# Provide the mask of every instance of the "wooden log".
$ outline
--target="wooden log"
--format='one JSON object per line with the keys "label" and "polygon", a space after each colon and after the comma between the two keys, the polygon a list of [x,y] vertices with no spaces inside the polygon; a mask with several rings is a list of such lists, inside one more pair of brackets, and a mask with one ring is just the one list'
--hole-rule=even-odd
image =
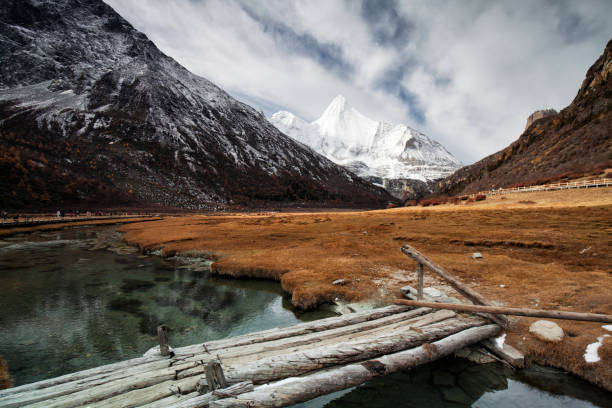
{"label": "wooden log", "polygon": [[125,367],[117,370],[113,369],[106,372],[102,372],[98,374],[94,371],[90,377],[85,376],[80,372],[69,375],[75,377],[75,380],[62,382],[54,386],[54,379],[46,380],[50,385],[47,387],[21,390],[21,392],[6,395],[0,398],[0,406],[4,408],[19,407],[28,404],[32,404],[37,402],[61,397],[61,396],[105,385],[113,381],[129,382],[133,377],[148,371],[163,369],[169,367],[169,361],[165,359],[164,361],[157,361],[145,364],[137,364],[133,367]]}
{"label": "wooden log", "polygon": [[205,373],[209,391],[213,391],[218,389],[227,388],[227,382],[223,372],[223,369],[218,361],[212,361],[207,363],[205,367]]}
{"label": "wooden log", "polygon": [[[314,348],[333,347],[339,343],[353,341],[366,338],[378,338],[408,328],[413,330],[454,317],[456,313],[452,312],[446,314],[434,313],[419,315],[424,311],[429,309],[421,308],[397,315],[390,316],[370,322],[366,322],[351,326],[338,328],[322,332],[317,332],[301,336],[227,349],[214,351],[227,367],[243,367],[248,363],[256,364],[266,358],[272,358],[289,353],[308,352]],[[178,377],[198,375],[204,372],[203,367],[199,366],[181,372]],[[232,381],[241,381],[250,378],[246,377],[232,378]],[[416,315],[413,319],[406,318],[411,315]],[[209,355],[207,362],[212,361]],[[385,324],[380,324],[382,320]]]}
{"label": "wooden log", "polygon": [[[417,262],[426,266],[432,271],[449,282],[452,287],[475,304],[486,305],[491,305],[489,301],[480,294],[464,284],[443,268],[430,260],[417,250],[409,245],[405,245],[400,248],[402,252],[413,259]],[[508,322],[506,318],[502,316],[498,316],[490,315],[489,318],[503,327],[506,327]]]}
{"label": "wooden log", "polygon": [[[134,390],[107,398],[101,399],[95,402],[83,404],[72,404],[71,400],[68,405],[58,405],[61,407],[77,407],[85,406],[88,408],[105,408],[109,407],[118,408],[133,408],[148,404],[168,397],[172,395],[189,394],[194,392],[196,384],[199,379],[198,377],[193,377],[181,380],[171,380],[148,387]],[[53,408],[53,405],[48,406]]]}
{"label": "wooden log", "polygon": [[[68,404],[72,401],[77,401],[83,404],[99,401],[117,395],[124,394],[136,389],[150,387],[158,383],[175,379],[179,380],[204,373],[203,361],[193,356],[183,356],[154,362],[138,366],[133,369],[122,370],[102,378],[97,382],[83,380],[18,395],[12,401],[16,407],[42,400],[41,406],[51,399],[53,404]],[[275,342],[259,343],[238,348],[238,352],[233,348],[217,351],[224,361],[228,358],[238,359],[242,356],[254,355],[251,359],[255,358],[261,353],[288,349],[282,345],[288,341],[292,347],[296,346],[301,342],[307,344],[321,342],[315,336],[343,338],[340,336],[360,331],[365,333],[382,323],[386,323],[381,330],[390,327],[392,323],[404,322],[415,327],[454,315],[453,311],[447,316],[433,313],[424,317],[417,317],[426,311],[431,310],[421,308],[371,321],[364,322],[359,324],[346,327],[342,327],[325,332],[316,332],[296,338],[282,339]],[[211,359],[213,355],[208,355],[207,362]],[[410,321],[409,316],[417,316]],[[401,310],[411,309],[403,306]],[[143,371],[137,369],[142,367]],[[130,375],[125,374],[130,371]]]}
{"label": "wooden log", "polygon": [[431,344],[427,344],[411,349],[387,355],[376,359],[354,364],[301,377],[296,377],[259,387],[251,392],[242,394],[235,398],[219,400],[211,403],[210,408],[241,407],[282,407],[309,400],[318,396],[327,394],[358,385],[375,377],[409,369],[435,360],[450,354],[457,350],[495,335],[499,330],[498,325],[488,325],[479,327],[470,328],[448,336]]}
{"label": "wooden log", "polygon": [[[59,377],[48,379],[3,390],[0,390],[0,405],[6,396],[20,393],[33,391],[55,386],[66,383],[91,378],[97,376],[106,375],[109,373],[123,370],[129,368],[138,366],[142,364],[147,364],[153,361],[159,360],[160,356],[153,356],[149,357],[140,357],[89,369],[64,375]],[[167,365],[167,360],[161,364]]]}
{"label": "wooden log", "polygon": [[348,363],[402,350],[447,336],[470,327],[479,326],[485,323],[483,319],[476,317],[460,318],[456,317],[418,328],[410,326],[396,329],[387,333],[379,332],[371,336],[361,336],[354,340],[298,351],[261,359],[232,366],[226,369],[226,376],[232,381],[252,380],[256,384],[302,374],[327,367]]}
{"label": "wooden log", "polygon": [[397,299],[395,303],[403,305],[408,305],[418,307],[423,307],[471,312],[491,313],[535,317],[542,317],[546,318],[607,323],[612,323],[612,315],[572,312],[544,310],[536,309],[503,307],[476,305],[443,303],[407,300],[403,299]]}
{"label": "wooden log", "polygon": [[495,340],[491,339],[486,339],[482,341],[483,345],[494,354],[502,359],[508,363],[512,366],[516,368],[523,368],[525,364],[524,357],[523,353],[522,353],[515,348],[508,344],[504,342],[504,344],[500,347]]}
{"label": "wooden log", "polygon": [[[430,319],[422,316],[432,310],[427,308],[418,308],[410,311],[384,317],[379,319],[312,333],[260,343],[214,350],[215,355],[219,355],[225,360],[251,355],[259,355],[276,350],[281,351],[314,343],[320,343],[329,340],[336,340],[348,335],[356,333],[364,334],[368,331],[383,327],[387,327],[395,323],[403,322],[407,324],[416,324],[423,318]],[[188,360],[198,360],[209,361],[215,358],[210,354],[196,354]],[[184,375],[190,375],[187,371],[179,374],[179,378]]]}
{"label": "wooden log", "polygon": [[[113,383],[122,388],[126,386],[138,386],[131,379],[141,377],[144,373],[162,370],[172,366],[175,370],[176,380],[204,373],[201,361],[206,362],[216,357],[211,354],[202,352],[200,355],[180,354],[171,359],[163,358],[158,355],[151,357],[134,359],[60,377],[20,387],[22,392],[7,393],[4,397],[0,397],[0,405],[19,406],[86,390],[93,392],[96,387]],[[275,329],[283,335],[297,334],[296,340],[288,339],[286,345],[295,346],[309,342],[317,342],[333,336],[351,333],[419,316],[431,310],[423,308],[414,310],[404,306],[392,306],[344,316],[325,319],[323,326],[316,326],[311,323],[298,325],[284,329]],[[215,354],[220,354],[224,358],[259,352],[274,347],[283,348],[282,344],[274,346],[275,342],[260,343],[259,340],[267,340],[268,334],[264,333],[263,337],[256,334],[240,336],[243,340],[237,343],[252,343],[252,345],[216,349]],[[231,338],[215,344],[220,345],[232,343]],[[167,377],[157,377],[162,381],[173,376],[169,372]],[[280,337],[275,333],[269,333],[270,338]],[[200,344],[190,349],[202,350]],[[325,328],[339,326],[338,328],[325,331]],[[278,339],[276,343],[283,343],[284,339]],[[180,366],[181,362],[193,364]],[[305,332],[310,333],[303,336],[298,335]],[[122,379],[127,381],[115,382]]]}
{"label": "wooden log", "polygon": [[[321,331],[377,319],[394,314],[408,311],[411,309],[404,306],[393,305],[380,308],[334,317],[326,318],[311,322],[303,323],[283,328],[276,328],[263,331],[205,343],[204,345],[208,351],[212,351],[220,349],[270,341]],[[203,352],[203,344],[188,346],[176,349],[175,351],[176,355]]]}
{"label": "wooden log", "polygon": [[161,356],[167,356],[169,355],[168,332],[168,327],[164,324],[158,326],[157,329],[160,351]]}
{"label": "wooden log", "polygon": [[418,300],[423,300],[423,286],[424,282],[423,269],[423,265],[422,263],[418,263],[417,272],[417,280],[418,278],[417,287],[417,296]]}
{"label": "wooden log", "polygon": [[[155,384],[166,383],[169,381],[174,382],[178,372],[182,370],[196,366],[199,362],[189,362],[159,370],[144,372],[140,372],[124,378],[112,378],[96,386],[77,389],[74,391],[55,398],[50,398],[40,399],[35,403],[31,405],[31,408],[37,407],[42,408],[67,407],[79,406],[89,404],[118,395],[127,393],[133,390],[148,389]],[[23,402],[20,406],[26,405],[25,402],[31,404],[28,394],[20,394]],[[188,377],[188,383],[193,379]],[[193,388],[195,391],[195,382]]]}
{"label": "wooden log", "polygon": [[201,408],[208,407],[211,402],[224,398],[234,397],[244,393],[254,391],[253,383],[249,381],[244,381],[225,388],[210,392],[206,394],[183,400],[174,404],[166,406],[168,408]]}
{"label": "wooden log", "polygon": [[[177,357],[169,360],[159,355],[150,355],[85,370],[0,391],[0,406],[22,406],[26,400],[31,403],[48,398],[52,398],[81,390],[101,383],[125,377],[126,372],[146,371],[170,366],[180,359],[189,356],[195,352],[203,353],[202,343],[176,349]],[[393,305],[385,307],[342,316],[323,319],[313,322],[304,323],[284,328],[277,328],[207,343],[210,351],[237,346],[258,343],[326,330],[378,319],[387,316],[410,310],[410,307]],[[10,396],[23,393],[15,398]],[[61,385],[66,385],[62,388],[56,388]]]}
{"label": "wooden log", "polygon": [[197,392],[193,392],[188,394],[182,395],[184,394],[175,394],[138,407],[139,408],[166,408],[170,406],[187,400],[201,395]]}

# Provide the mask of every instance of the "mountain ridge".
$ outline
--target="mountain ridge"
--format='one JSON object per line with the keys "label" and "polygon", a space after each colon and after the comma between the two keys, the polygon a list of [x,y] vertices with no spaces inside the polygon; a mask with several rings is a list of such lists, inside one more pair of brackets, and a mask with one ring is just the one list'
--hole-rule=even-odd
{"label": "mountain ridge", "polygon": [[612,166],[612,84],[611,80],[612,64],[612,38],[607,44],[602,54],[588,70],[576,96],[567,107],[555,114],[551,111],[535,120],[528,121],[528,126],[518,139],[507,147],[469,166],[465,166],[437,184],[434,194],[451,195],[470,193],[517,184],[543,182],[548,179],[583,174],[594,170]]}
{"label": "mountain ridge", "polygon": [[[320,205],[383,206],[390,198],[386,192],[364,181],[281,133],[253,108],[237,100],[209,81],[190,72],[158,49],[146,36],[135,29],[109,6],[99,0],[53,0],[46,2],[8,0],[0,6],[0,103],[0,142],[5,147],[20,150],[10,154],[0,166],[11,167],[11,163],[27,160],[43,163],[43,167],[22,166],[26,170],[3,181],[2,191],[11,192],[11,186],[28,185],[0,205],[10,207],[21,203],[37,205],[41,197],[51,197],[45,204],[88,199],[88,189],[78,187],[68,199],[59,191],[45,191],[44,178],[54,170],[59,181],[64,172],[72,178],[95,183],[135,201],[191,208],[206,208],[220,204],[253,205],[271,203],[311,202]],[[35,170],[37,182],[26,174]]]}

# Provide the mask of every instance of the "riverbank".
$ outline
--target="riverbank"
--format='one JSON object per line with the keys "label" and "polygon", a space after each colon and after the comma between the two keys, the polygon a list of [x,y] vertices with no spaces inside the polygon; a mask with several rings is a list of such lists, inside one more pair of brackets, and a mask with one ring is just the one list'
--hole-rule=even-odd
{"label": "riverbank", "polygon": [[[126,241],[149,250],[160,250],[165,256],[192,251],[208,254],[215,261],[211,267],[215,273],[239,277],[269,278],[279,280],[295,306],[306,309],[337,299],[348,301],[370,299],[383,303],[399,297],[400,286],[415,283],[414,264],[398,250],[402,244],[410,244],[475,288],[485,296],[507,306],[612,314],[609,289],[612,285],[609,235],[612,228],[612,188],[519,194],[502,199],[457,206],[416,207],[364,212],[341,212],[244,214],[182,217],[122,226]],[[518,318],[508,334],[508,342],[527,353],[527,359],[567,370],[612,391],[612,374],[608,368],[612,357],[612,340],[605,336],[598,351],[600,362],[587,363],[583,356],[587,345],[595,342],[607,331],[596,323],[558,322],[567,334],[562,343],[546,344],[529,336],[528,327],[534,319]],[[426,285],[445,289],[443,283],[427,274]],[[472,252],[480,252],[484,257],[479,260],[471,259]],[[344,285],[333,285],[336,279],[344,279]]]}
{"label": "riverbank", "polygon": [[73,218],[45,223],[43,222],[38,225],[34,225],[23,223],[16,225],[4,226],[4,228],[0,229],[0,238],[12,236],[17,234],[34,232],[39,231],[49,231],[60,230],[69,227],[96,226],[134,223],[151,221],[164,219],[162,217],[156,216],[149,217],[137,216],[133,217],[127,216],[123,216],[117,217],[112,216],[108,217],[91,219],[90,220],[86,219]]}

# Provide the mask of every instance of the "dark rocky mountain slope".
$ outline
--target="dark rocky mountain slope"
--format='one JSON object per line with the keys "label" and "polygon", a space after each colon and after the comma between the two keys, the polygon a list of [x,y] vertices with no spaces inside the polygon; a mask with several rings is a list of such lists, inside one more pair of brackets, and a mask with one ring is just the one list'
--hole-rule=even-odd
{"label": "dark rocky mountain slope", "polygon": [[220,204],[261,205],[298,203],[320,206],[381,206],[392,198],[381,188],[376,187],[281,133],[256,110],[234,99],[209,81],[191,73],[165,54],[101,0],[3,0],[0,4],[0,153],[0,207],[45,206],[87,202],[102,204],[147,203],[188,208],[206,208]]}
{"label": "dark rocky mountain slope", "polygon": [[530,183],[558,177],[568,173],[581,174],[596,168],[610,167],[612,157],[612,40],[610,40],[601,56],[589,69],[580,89],[571,104],[557,114],[548,111],[530,124],[519,139],[506,148],[475,163],[460,169],[439,183],[437,194],[447,194],[452,195],[481,191],[493,187],[505,187],[520,183]]}

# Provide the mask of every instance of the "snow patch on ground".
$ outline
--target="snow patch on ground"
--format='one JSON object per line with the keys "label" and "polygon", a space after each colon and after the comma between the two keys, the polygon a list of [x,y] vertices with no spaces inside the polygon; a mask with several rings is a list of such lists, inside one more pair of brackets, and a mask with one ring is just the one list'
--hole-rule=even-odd
{"label": "snow patch on ground", "polygon": [[604,325],[601,327],[608,331],[612,331],[612,325]]}
{"label": "snow patch on ground", "polygon": [[504,334],[494,339],[496,344],[499,349],[503,349],[506,337],[506,333],[504,333]]}
{"label": "snow patch on ground", "polygon": [[604,337],[610,337],[610,335],[606,334],[605,335],[597,337],[597,342],[592,343],[587,346],[584,355],[585,361],[588,363],[592,363],[600,361],[600,358],[598,354],[598,350],[603,344]]}

